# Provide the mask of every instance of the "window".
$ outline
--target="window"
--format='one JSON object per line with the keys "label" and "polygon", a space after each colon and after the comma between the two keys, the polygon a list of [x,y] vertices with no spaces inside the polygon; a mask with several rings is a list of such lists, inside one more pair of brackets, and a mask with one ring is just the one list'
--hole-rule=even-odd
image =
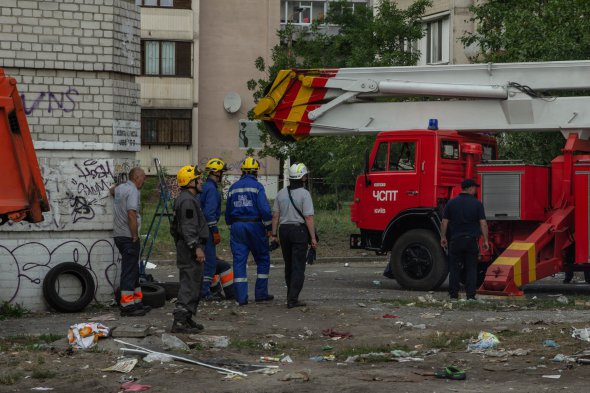
{"label": "window", "polygon": [[456,141],[447,140],[443,140],[442,142],[441,140],[441,158],[448,159],[459,159],[459,143]]}
{"label": "window", "polygon": [[449,17],[437,19],[426,23],[426,64],[449,63]]}
{"label": "window", "polygon": [[415,162],[416,142],[392,142],[390,149],[390,154],[389,171],[415,171]]}
{"label": "window", "polygon": [[187,9],[191,9],[191,0],[136,0],[136,5],[144,7],[159,7],[166,8]]}
{"label": "window", "polygon": [[482,145],[483,149],[482,160],[484,161],[488,161],[496,159],[496,150],[494,146],[486,145]]}
{"label": "window", "polygon": [[191,77],[191,43],[178,41],[142,41],[141,49],[142,51],[142,75],[153,76],[168,76]]}
{"label": "window", "polygon": [[385,171],[387,167],[388,149],[388,142],[381,142],[379,146],[375,155],[371,171],[376,172]]}
{"label": "window", "polygon": [[192,143],[192,109],[142,109],[141,114],[141,143],[144,145],[185,145],[190,146]]}

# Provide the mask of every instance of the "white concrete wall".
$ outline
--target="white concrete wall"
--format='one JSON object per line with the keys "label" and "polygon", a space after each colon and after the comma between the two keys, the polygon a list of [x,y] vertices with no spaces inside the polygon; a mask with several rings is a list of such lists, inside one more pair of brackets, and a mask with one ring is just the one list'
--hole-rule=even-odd
{"label": "white concrete wall", "polygon": [[119,256],[112,242],[112,203],[107,191],[117,178],[122,179],[135,162],[134,152],[138,150],[140,141],[139,126],[140,117],[139,90],[134,78],[139,72],[139,8],[130,0],[59,0],[55,1],[3,0],[0,12],[0,67],[4,68],[7,75],[15,78],[23,101],[52,210],[45,214],[45,221],[39,224],[15,223],[0,226],[0,300],[19,304],[30,310],[42,310],[47,307],[42,295],[43,278],[50,268],[61,262],[76,262],[90,270],[97,284],[96,300],[108,300],[118,282]]}

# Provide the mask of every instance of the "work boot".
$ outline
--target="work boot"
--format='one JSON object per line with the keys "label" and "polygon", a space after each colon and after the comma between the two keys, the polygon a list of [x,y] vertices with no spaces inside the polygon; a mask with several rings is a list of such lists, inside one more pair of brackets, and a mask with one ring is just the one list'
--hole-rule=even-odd
{"label": "work boot", "polygon": [[191,318],[190,317],[187,321],[188,325],[193,328],[199,329],[200,331],[204,330],[204,326],[203,325],[196,322]]}
{"label": "work boot", "polygon": [[184,320],[177,320],[175,319],[171,328],[171,333],[193,334],[197,334],[201,332],[203,330],[196,327],[192,327],[188,319]]}
{"label": "work boot", "polygon": [[135,306],[129,306],[125,307],[121,307],[120,311],[120,315],[123,317],[131,317],[144,316],[146,315],[146,311]]}
{"label": "work boot", "polygon": [[135,306],[136,308],[141,309],[145,311],[145,313],[149,313],[152,309],[152,307],[148,305],[146,305],[142,303],[136,303]]}
{"label": "work boot", "polygon": [[255,299],[256,302],[261,302],[272,301],[274,299],[274,295],[268,294],[266,297],[262,298]]}

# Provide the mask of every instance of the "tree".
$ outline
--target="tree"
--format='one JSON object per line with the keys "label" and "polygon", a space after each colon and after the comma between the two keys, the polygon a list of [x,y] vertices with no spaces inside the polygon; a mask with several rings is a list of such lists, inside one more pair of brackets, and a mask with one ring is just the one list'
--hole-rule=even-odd
{"label": "tree", "polygon": [[[477,28],[474,33],[468,33],[461,39],[465,46],[473,45],[479,46],[481,52],[474,61],[487,62],[515,62],[573,60],[590,59],[590,0],[490,0],[471,9]],[[564,138],[559,132],[542,134],[530,133],[505,133],[500,135],[501,152],[504,158],[512,159],[517,158],[540,164],[546,164],[559,153],[564,144]]]}
{"label": "tree", "polygon": [[[338,26],[338,33],[328,34],[324,26],[316,20],[308,30],[300,30],[290,23],[277,33],[281,43],[272,49],[272,64],[267,66],[262,58],[258,58],[255,63],[256,68],[266,74],[264,78],[248,81],[248,87],[253,93],[256,102],[262,97],[267,86],[273,81],[279,70],[296,67],[315,68],[369,67],[403,65],[415,65],[420,54],[409,50],[409,44],[423,37],[421,18],[427,7],[431,4],[431,0],[418,0],[405,10],[399,9],[395,2],[382,1],[375,12],[369,7],[357,6],[353,13],[348,0],[332,1],[325,19],[326,24]],[[341,136],[310,138],[298,143],[279,141],[263,130],[262,139],[264,146],[259,155],[283,159],[290,155],[292,160],[305,162],[315,177],[323,177],[329,185],[340,184],[354,185],[355,177],[361,171],[364,158],[364,151],[373,144],[374,136]]]}

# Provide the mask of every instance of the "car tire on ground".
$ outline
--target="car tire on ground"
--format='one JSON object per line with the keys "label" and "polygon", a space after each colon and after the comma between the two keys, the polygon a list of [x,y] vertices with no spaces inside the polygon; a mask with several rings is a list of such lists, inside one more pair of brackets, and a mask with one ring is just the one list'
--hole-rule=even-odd
{"label": "car tire on ground", "polygon": [[436,289],[444,282],[448,274],[448,265],[446,257],[435,234],[431,231],[424,229],[414,229],[405,233],[395,242],[390,255],[390,264],[393,274],[398,282],[403,288],[424,291]]}
{"label": "car tire on ground", "polygon": [[[50,269],[43,281],[43,294],[46,301],[51,307],[60,312],[72,313],[82,311],[92,300],[94,296],[96,286],[94,280],[90,271],[83,266],[73,262],[65,262],[57,265]],[[61,275],[70,275],[79,280],[82,290],[80,297],[72,302],[62,298],[59,294],[59,289],[58,280]]]}
{"label": "car tire on ground", "polygon": [[166,300],[170,300],[177,297],[178,295],[179,287],[179,283],[177,282],[156,282],[155,284],[164,288],[166,296]]}

